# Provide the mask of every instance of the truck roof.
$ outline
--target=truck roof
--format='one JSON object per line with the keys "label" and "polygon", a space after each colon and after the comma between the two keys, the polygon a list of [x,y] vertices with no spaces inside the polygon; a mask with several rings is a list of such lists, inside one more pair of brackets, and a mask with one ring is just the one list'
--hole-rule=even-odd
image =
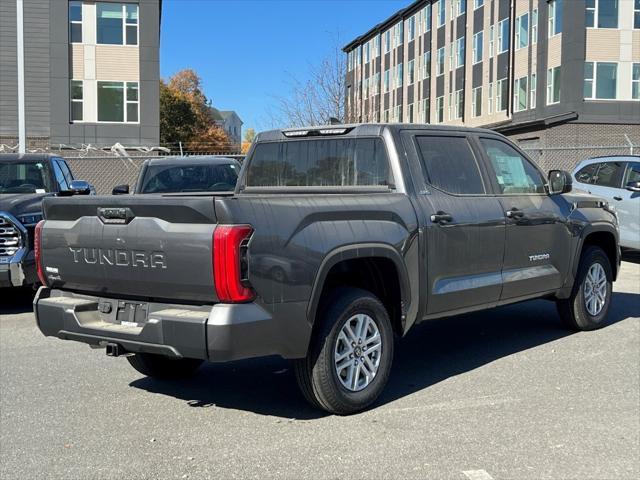
{"label": "truck roof", "polygon": [[452,132],[479,132],[496,134],[496,132],[488,129],[458,126],[435,124],[391,123],[353,123],[351,124],[343,124],[325,125],[274,130],[262,132],[257,135],[256,141],[271,141],[305,137],[304,135],[297,136],[287,135],[295,132],[329,130],[338,130],[345,129],[346,133],[340,134],[327,135],[337,137],[350,136],[373,135],[381,135],[384,130],[400,131],[405,130],[445,131]]}
{"label": "truck roof", "polygon": [[0,153],[0,162],[31,162],[35,163],[38,162],[47,161],[52,158],[58,158],[61,156],[47,153],[28,153],[24,154],[16,153]]}
{"label": "truck roof", "polygon": [[156,158],[148,160],[148,165],[177,165],[181,164],[198,165],[207,165],[216,164],[225,165],[230,163],[237,164],[237,160],[229,157],[219,156],[170,156],[166,157]]}

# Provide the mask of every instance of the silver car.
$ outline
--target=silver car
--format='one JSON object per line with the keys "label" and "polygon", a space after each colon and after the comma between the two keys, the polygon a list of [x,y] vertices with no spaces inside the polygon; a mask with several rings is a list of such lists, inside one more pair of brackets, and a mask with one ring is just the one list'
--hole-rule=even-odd
{"label": "silver car", "polygon": [[593,158],[580,162],[573,173],[576,183],[576,187],[598,196],[609,199],[611,204],[615,206],[618,215],[620,232],[620,246],[633,249],[640,250],[640,156],[609,156]]}

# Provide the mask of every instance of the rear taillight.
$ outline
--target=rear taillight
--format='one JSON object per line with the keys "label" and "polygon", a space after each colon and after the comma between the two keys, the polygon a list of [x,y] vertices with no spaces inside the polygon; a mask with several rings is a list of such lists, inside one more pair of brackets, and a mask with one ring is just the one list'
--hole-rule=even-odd
{"label": "rear taillight", "polygon": [[45,220],[40,220],[37,224],[34,231],[34,251],[38,278],[42,285],[47,286],[47,281],[45,276],[43,267],[42,262],[42,228]]}
{"label": "rear taillight", "polygon": [[217,297],[221,302],[232,303],[248,302],[255,298],[255,292],[248,286],[247,273],[247,249],[248,241],[253,231],[252,227],[248,225],[218,225],[214,231],[213,244],[213,272]]}

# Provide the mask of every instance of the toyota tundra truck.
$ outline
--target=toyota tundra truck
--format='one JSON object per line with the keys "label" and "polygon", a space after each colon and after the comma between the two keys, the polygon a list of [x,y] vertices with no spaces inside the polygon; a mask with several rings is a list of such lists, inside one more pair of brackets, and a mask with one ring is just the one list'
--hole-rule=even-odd
{"label": "toyota tundra truck", "polygon": [[560,319],[573,330],[591,330],[605,325],[620,260],[616,212],[601,198],[571,192],[571,175],[558,169],[546,175],[513,143],[491,130],[395,124],[359,124],[270,131],[258,136],[243,165],[235,191],[226,193],[197,192],[131,196],[48,198],[44,200],[44,220],[37,225],[35,241],[38,275],[43,285],[33,302],[38,325],[43,334],[105,348],[107,356],[124,356],[141,374],[159,379],[190,376],[203,362],[219,362],[273,355],[293,360],[296,378],[304,396],[313,406],[337,414],[349,414],[371,406],[386,385],[394,354],[394,337],[404,337],[415,324],[438,318],[539,298],[555,301]]}

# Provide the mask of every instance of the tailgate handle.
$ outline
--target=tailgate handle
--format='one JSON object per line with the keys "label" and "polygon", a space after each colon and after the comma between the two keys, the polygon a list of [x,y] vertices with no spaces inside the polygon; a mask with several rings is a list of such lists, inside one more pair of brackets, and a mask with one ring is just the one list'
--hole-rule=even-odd
{"label": "tailgate handle", "polygon": [[112,207],[99,207],[97,211],[97,216],[106,224],[128,224],[135,216],[130,208]]}

